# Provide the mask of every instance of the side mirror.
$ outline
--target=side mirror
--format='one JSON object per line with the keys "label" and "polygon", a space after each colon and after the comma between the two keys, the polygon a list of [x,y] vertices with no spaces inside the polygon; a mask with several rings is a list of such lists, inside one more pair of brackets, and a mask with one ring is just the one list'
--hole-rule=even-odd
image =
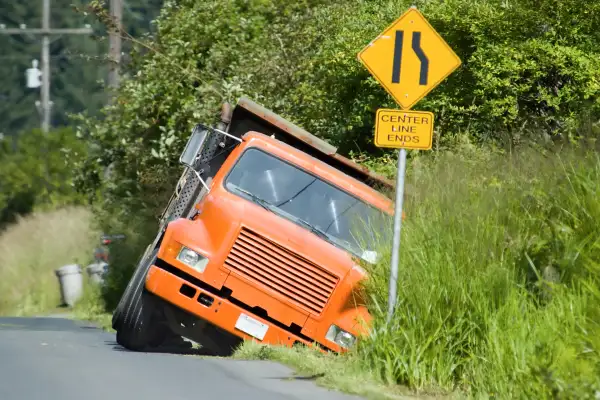
{"label": "side mirror", "polygon": [[193,168],[195,161],[196,157],[200,152],[205,144],[211,129],[201,124],[197,124],[193,129],[192,134],[187,143],[180,157],[180,163],[188,167]]}

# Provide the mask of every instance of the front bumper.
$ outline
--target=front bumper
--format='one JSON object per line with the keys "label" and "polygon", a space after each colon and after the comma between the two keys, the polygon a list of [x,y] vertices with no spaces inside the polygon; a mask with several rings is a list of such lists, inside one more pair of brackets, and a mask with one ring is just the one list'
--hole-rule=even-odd
{"label": "front bumper", "polygon": [[[146,289],[152,293],[172,304],[195,315],[200,318],[234,335],[247,340],[252,340],[271,345],[282,345],[290,347],[297,343],[312,345],[311,341],[293,334],[272,322],[257,316],[228,300],[220,297],[206,290],[191,282],[153,265],[149,270],[146,280]],[[243,321],[242,315],[250,317],[250,324],[247,318]],[[266,326],[258,327],[252,320]],[[207,302],[206,299],[215,299]]]}

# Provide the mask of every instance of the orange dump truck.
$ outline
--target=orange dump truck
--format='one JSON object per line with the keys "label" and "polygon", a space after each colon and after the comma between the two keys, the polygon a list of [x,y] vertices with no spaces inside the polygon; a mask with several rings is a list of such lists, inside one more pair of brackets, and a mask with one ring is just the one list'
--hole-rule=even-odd
{"label": "orange dump truck", "polygon": [[378,190],[393,188],[393,183],[336,153],[336,148],[250,100],[243,97],[233,108],[225,103],[217,129],[197,124],[179,160],[186,168],[161,218],[157,235],[142,257],[113,315],[113,327],[117,332],[117,342],[130,350],[143,350],[163,343],[170,338],[189,338],[215,354],[228,354],[244,339],[253,339],[263,343],[293,346],[296,342],[315,345],[326,351],[346,351],[364,331],[370,317],[360,298],[358,284],[366,276],[358,261],[376,262],[377,256],[372,244],[373,227],[380,232],[381,224],[392,223],[393,202]]}

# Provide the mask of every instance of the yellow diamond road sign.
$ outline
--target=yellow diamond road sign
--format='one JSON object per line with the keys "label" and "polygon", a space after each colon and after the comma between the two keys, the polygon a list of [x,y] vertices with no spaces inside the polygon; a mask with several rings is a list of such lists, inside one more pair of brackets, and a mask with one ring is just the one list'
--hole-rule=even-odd
{"label": "yellow diamond road sign", "polygon": [[403,109],[409,109],[438,85],[461,64],[460,59],[417,9],[411,8],[399,18],[358,54],[358,58],[379,82],[394,98]]}
{"label": "yellow diamond road sign", "polygon": [[375,143],[378,147],[411,149],[418,150],[429,150],[432,146],[434,114],[430,112],[414,111],[407,111],[391,109],[378,109],[376,116],[375,133]]}

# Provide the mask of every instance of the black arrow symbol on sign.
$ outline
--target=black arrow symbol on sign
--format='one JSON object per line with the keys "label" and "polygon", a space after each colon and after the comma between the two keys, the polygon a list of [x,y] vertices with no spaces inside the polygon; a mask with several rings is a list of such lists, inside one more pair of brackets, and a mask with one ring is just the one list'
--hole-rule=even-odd
{"label": "black arrow symbol on sign", "polygon": [[[415,30],[412,37],[412,48],[419,59],[421,66],[420,71],[419,84],[423,86],[427,85],[429,68],[429,60],[425,54],[421,47],[421,32]],[[403,50],[404,30],[397,30],[396,33],[393,62],[392,79],[392,83],[400,83],[400,78]]]}

